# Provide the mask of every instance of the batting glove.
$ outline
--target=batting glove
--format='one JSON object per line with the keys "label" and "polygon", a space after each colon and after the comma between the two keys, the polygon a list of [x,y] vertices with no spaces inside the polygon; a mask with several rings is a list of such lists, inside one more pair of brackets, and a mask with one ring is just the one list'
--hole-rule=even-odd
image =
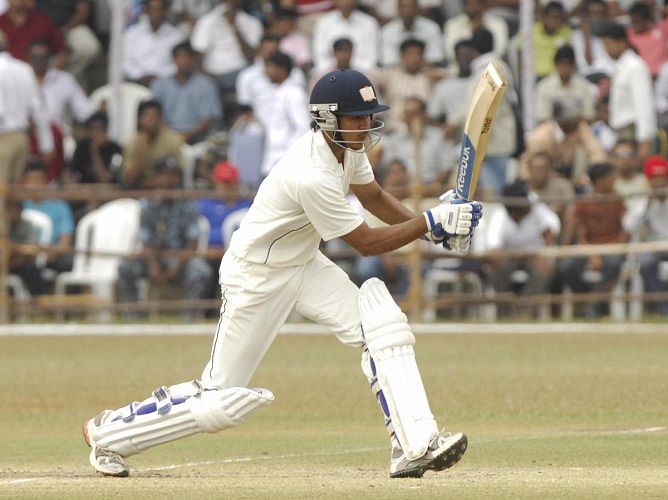
{"label": "batting glove", "polygon": [[458,255],[464,255],[468,253],[471,244],[472,234],[464,236],[450,236],[446,238],[443,242],[444,248]]}
{"label": "batting glove", "polygon": [[478,202],[467,202],[456,200],[451,201],[453,202],[442,203],[435,207],[424,212],[423,214],[430,232],[434,232],[439,236],[440,230],[444,231],[445,235],[469,235],[482,216],[482,205]]}

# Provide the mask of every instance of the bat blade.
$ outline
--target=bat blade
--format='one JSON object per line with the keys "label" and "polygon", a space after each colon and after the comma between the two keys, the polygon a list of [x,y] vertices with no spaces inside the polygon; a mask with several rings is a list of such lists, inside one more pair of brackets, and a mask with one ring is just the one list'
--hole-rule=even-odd
{"label": "bat blade", "polygon": [[455,192],[458,198],[468,201],[472,200],[474,196],[486,151],[490,130],[501,99],[508,85],[506,78],[496,63],[490,62],[485,69],[474,91],[466,119],[457,171]]}

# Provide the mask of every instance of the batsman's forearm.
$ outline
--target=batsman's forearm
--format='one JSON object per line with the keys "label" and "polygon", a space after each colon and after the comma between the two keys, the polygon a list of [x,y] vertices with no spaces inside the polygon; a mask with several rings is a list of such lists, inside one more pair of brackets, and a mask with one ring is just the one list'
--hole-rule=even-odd
{"label": "batsman's forearm", "polygon": [[398,224],[412,219],[417,216],[398,200],[393,196],[385,191],[382,191],[379,197],[371,203],[366,203],[365,208],[375,216],[387,224]]}
{"label": "batsman's forearm", "polygon": [[362,249],[358,249],[366,256],[373,255],[379,255],[396,250],[414,241],[422,236],[428,231],[426,222],[423,215],[414,218],[395,225],[370,229],[370,233]]}

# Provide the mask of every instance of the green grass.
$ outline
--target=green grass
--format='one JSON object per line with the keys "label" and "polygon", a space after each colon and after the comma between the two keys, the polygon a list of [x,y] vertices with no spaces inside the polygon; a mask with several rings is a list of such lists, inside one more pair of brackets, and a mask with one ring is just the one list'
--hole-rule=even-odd
{"label": "green grass", "polygon": [[467,432],[471,445],[461,464],[446,473],[428,474],[421,480],[389,480],[389,444],[379,412],[359,368],[359,353],[327,337],[279,336],[252,383],[272,390],[276,396],[275,404],[255,414],[240,427],[214,435],[200,435],[161,447],[131,458],[132,478],[115,479],[96,476],[87,463],[87,450],[80,435],[81,422],[106,407],[116,407],[147,396],[154,387],[197,378],[209,355],[210,337],[0,337],[0,497],[115,498],[518,498],[666,497],[668,483],[668,333],[661,335],[418,335],[417,355],[433,411],[440,425]]}

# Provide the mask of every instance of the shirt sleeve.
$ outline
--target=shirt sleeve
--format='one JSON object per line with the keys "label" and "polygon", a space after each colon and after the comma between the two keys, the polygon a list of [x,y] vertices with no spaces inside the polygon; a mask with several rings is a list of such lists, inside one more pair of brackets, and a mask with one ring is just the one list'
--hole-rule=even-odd
{"label": "shirt sleeve", "polygon": [[353,171],[351,180],[351,184],[358,185],[362,185],[371,183],[375,178],[372,168],[365,154],[363,161],[358,165],[356,165]]}
{"label": "shirt sleeve", "polygon": [[209,43],[209,31],[206,25],[207,20],[206,18],[202,18],[196,22],[193,30],[190,41],[193,49],[201,53],[205,53],[208,47]]}
{"label": "shirt sleeve", "polygon": [[364,219],[356,212],[352,208],[346,200],[344,194],[335,181],[322,176],[313,176],[302,181],[298,190],[298,197],[305,214],[321,237],[326,241],[348,234],[363,223]]}

